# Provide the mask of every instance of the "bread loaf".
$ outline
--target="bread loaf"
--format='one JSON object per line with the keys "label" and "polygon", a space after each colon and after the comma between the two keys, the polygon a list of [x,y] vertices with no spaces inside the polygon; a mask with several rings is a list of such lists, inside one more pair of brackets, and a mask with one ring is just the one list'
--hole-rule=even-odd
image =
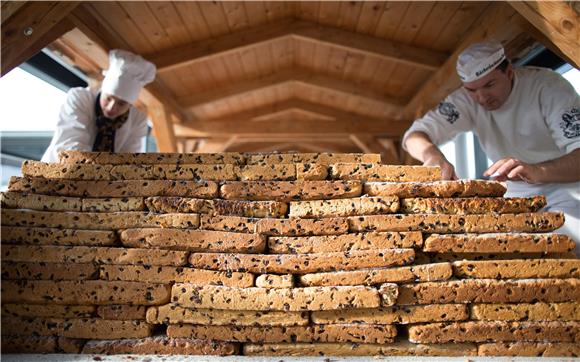
{"label": "bread loaf", "polygon": [[482,279],[466,279],[460,280],[399,285],[399,297],[396,303],[401,305],[414,304],[472,303],[526,303],[539,301],[544,302],[561,302],[580,301],[580,279],[530,279],[508,280]]}
{"label": "bread loaf", "polygon": [[403,341],[394,343],[382,344],[338,343],[300,343],[244,344],[243,349],[243,354],[250,356],[359,356],[469,356],[477,356],[477,346],[473,344],[462,344],[458,343],[442,344],[416,344]]}
{"label": "bread loaf", "polygon": [[163,306],[153,307],[149,307],[147,311],[147,319],[148,323],[157,324],[186,324],[232,326],[290,326],[299,325],[303,326],[309,324],[308,312],[268,311],[225,310],[205,309],[196,309],[186,308],[176,304],[168,304]]}
{"label": "bread loaf", "polygon": [[461,197],[502,197],[507,190],[505,184],[495,181],[473,180],[459,180],[455,181],[410,182],[365,182],[363,193],[372,196],[396,196],[400,198],[411,198],[420,197],[427,198],[438,197],[442,198]]}
{"label": "bread loaf", "polygon": [[507,356],[530,357],[576,357],[580,356],[580,344],[576,343],[548,342],[499,342],[495,343],[486,343],[478,345],[478,355],[483,356]]}
{"label": "bread loaf", "polygon": [[425,239],[425,245],[423,250],[428,252],[447,253],[451,252],[458,253],[548,253],[568,252],[574,249],[575,243],[569,236],[561,234],[547,234],[536,233],[532,234],[524,233],[493,233],[489,234],[449,234],[445,235],[437,234],[432,234]]}
{"label": "bread loaf", "polygon": [[376,215],[352,217],[348,218],[351,231],[419,231],[433,233],[470,233],[513,232],[543,232],[552,231],[562,226],[564,222],[563,212],[544,212],[539,213],[468,215],[415,214],[411,215],[404,214],[388,215]]}
{"label": "bread loaf", "polygon": [[147,209],[154,212],[167,213],[201,213],[215,215],[229,215],[249,217],[284,217],[288,209],[287,203],[272,201],[255,201],[233,200],[222,200],[218,199],[212,200],[199,199],[175,197],[151,197],[146,199]]}
{"label": "bread loaf", "polygon": [[91,340],[87,342],[82,350],[83,354],[107,354],[111,355],[124,354],[151,355],[155,354],[164,355],[215,355],[219,356],[234,355],[239,353],[239,345],[232,343],[213,341],[195,340],[187,338],[172,338],[164,336],[154,336],[137,339],[100,340]]}
{"label": "bread loaf", "polygon": [[479,261],[458,261],[453,263],[454,275],[459,278],[479,278],[502,279],[549,278],[580,278],[580,259],[549,259],[527,260],[522,259],[518,260],[513,260],[493,261],[489,260]]}
{"label": "bread loaf", "polygon": [[251,155],[247,161],[247,164],[276,164],[299,163],[310,163],[326,165],[337,163],[380,163],[380,154],[342,153],[280,153],[278,154],[259,154]]}
{"label": "bread loaf", "polygon": [[273,236],[300,236],[323,235],[340,235],[348,232],[349,226],[347,218],[332,218],[310,219],[300,219],[296,218],[282,219],[267,218],[258,220],[255,227],[256,233]]}
{"label": "bread loaf", "polygon": [[459,214],[463,215],[470,214],[487,214],[492,212],[501,214],[510,213],[514,214],[536,212],[546,205],[546,200],[544,196],[537,196],[528,198],[483,198],[479,197],[469,198],[409,198],[401,200],[401,213],[438,214]]}
{"label": "bread loaf", "polygon": [[172,289],[172,301],[186,307],[208,309],[271,311],[299,311],[345,309],[356,308],[373,308],[378,307],[380,302],[377,290],[373,288],[360,286],[346,287],[315,287],[284,289],[252,288],[237,288],[217,286],[199,286],[183,283],[175,283]]}
{"label": "bread loaf", "polygon": [[452,269],[450,263],[433,264],[417,265],[393,268],[381,268],[360,270],[327,272],[299,275],[299,281],[300,285],[307,286],[336,286],[359,285],[374,285],[389,282],[394,283],[416,281],[429,281],[448,280],[452,275]]}
{"label": "bread loaf", "polygon": [[188,282],[197,285],[220,285],[236,287],[251,287],[254,283],[254,278],[252,274],[227,271],[218,271],[178,267],[141,265],[104,265],[100,267],[100,279],[107,280],[137,281],[141,282],[158,283]]}
{"label": "bread loaf", "polygon": [[189,258],[189,262],[194,268],[228,271],[247,271],[252,273],[265,274],[271,273],[280,274],[301,274],[325,271],[342,270],[353,270],[377,267],[384,267],[409,264],[413,261],[414,253],[413,249],[381,249],[377,250],[358,250],[350,252],[306,254],[233,254],[211,253],[192,253]]}
{"label": "bread loaf", "polygon": [[289,217],[312,218],[332,217],[394,213],[399,209],[399,202],[397,197],[360,197],[362,198],[304,201],[290,202],[290,208]]}
{"label": "bread loaf", "polygon": [[311,318],[313,323],[322,325],[342,323],[387,324],[408,324],[432,322],[455,321],[467,320],[469,316],[467,306],[462,304],[435,304],[433,305],[411,306],[398,306],[386,307],[375,309],[358,309],[339,311],[321,311],[311,312]]}
{"label": "bread loaf", "polygon": [[140,165],[147,164],[245,164],[246,160],[244,155],[240,153],[225,152],[223,153],[124,153],[92,152],[68,150],[60,152],[59,157],[60,163],[64,164],[77,163],[123,165],[124,164]]}
{"label": "bread loaf", "polygon": [[84,263],[117,264],[128,265],[135,264],[180,266],[185,265],[188,253],[183,251],[153,250],[148,249],[126,248],[93,247],[77,246],[70,247],[64,246],[40,246],[4,245],[1,250],[3,261],[21,262],[56,263]]}
{"label": "bread loaf", "polygon": [[41,245],[67,245],[90,246],[111,246],[116,243],[117,237],[115,231],[91,230],[63,229],[53,228],[29,227],[19,227],[1,226],[0,233],[3,244],[18,244]]}
{"label": "bread loaf", "polygon": [[124,246],[128,247],[179,250],[199,252],[225,252],[256,253],[264,251],[266,244],[266,239],[263,235],[255,234],[239,233],[219,231],[182,229],[152,228],[124,229],[120,234],[120,239]]}
{"label": "bread loaf", "polygon": [[279,327],[275,326],[217,326],[195,325],[169,325],[167,332],[169,337],[178,338],[182,337],[205,340],[214,340],[236,342],[272,343],[291,342],[324,342],[331,343],[335,342],[376,343],[392,343],[396,334],[396,327],[387,325],[338,324],[334,325],[294,326]]}
{"label": "bread loaf", "polygon": [[349,180],[372,181],[405,182],[423,182],[436,181],[441,179],[441,171],[439,167],[421,166],[407,166],[357,163],[336,163],[329,166],[329,175],[331,179]]}
{"label": "bread loaf", "polygon": [[563,322],[559,321],[541,322],[516,322],[494,321],[467,321],[469,322],[437,323],[409,327],[409,340],[414,343],[481,342],[495,341],[500,342],[520,341],[533,342],[580,342],[580,322]]}
{"label": "bread loaf", "polygon": [[117,282],[95,280],[75,281],[23,281],[4,281],[1,286],[3,303],[24,303],[37,304],[46,303],[66,305],[98,305],[119,304],[142,305],[155,305],[167,303],[170,298],[170,285],[115,281]]}
{"label": "bread loaf", "polygon": [[139,197],[162,196],[175,196],[201,198],[215,198],[218,194],[218,184],[212,181],[163,180],[135,180],[113,181],[99,181],[53,180],[41,178],[23,178],[14,176],[10,178],[9,191],[60,196],[69,196],[94,198],[105,197]]}
{"label": "bread loaf", "polygon": [[356,197],[360,196],[362,191],[362,185],[360,181],[246,181],[241,181],[237,182],[225,182],[220,188],[220,194],[223,199],[244,200],[271,200],[285,202],[296,200],[317,200]]}
{"label": "bread loaf", "polygon": [[470,306],[470,318],[474,320],[486,320],[490,321],[494,320],[513,321],[554,321],[558,320],[571,321],[580,321],[580,303],[576,302],[564,303],[541,303],[536,303],[500,304],[474,304]]}

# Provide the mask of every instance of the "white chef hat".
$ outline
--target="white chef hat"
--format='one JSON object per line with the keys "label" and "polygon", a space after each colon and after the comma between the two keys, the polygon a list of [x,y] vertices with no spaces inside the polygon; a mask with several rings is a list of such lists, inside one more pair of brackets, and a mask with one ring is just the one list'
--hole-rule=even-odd
{"label": "white chef hat", "polygon": [[458,74],[462,82],[471,82],[481,78],[493,70],[506,59],[504,48],[500,42],[492,40],[487,42],[477,43],[473,44],[464,50],[462,52],[458,57],[456,66]]}
{"label": "white chef hat", "polygon": [[140,56],[124,50],[115,49],[109,52],[109,68],[102,83],[101,90],[104,93],[111,94],[129,103],[133,103],[138,99],[139,93],[144,86],[154,80],[156,71],[155,65]]}

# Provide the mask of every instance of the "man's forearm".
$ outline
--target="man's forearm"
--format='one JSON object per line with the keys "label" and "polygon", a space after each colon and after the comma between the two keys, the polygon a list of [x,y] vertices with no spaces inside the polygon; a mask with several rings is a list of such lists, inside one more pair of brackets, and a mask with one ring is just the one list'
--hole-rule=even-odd
{"label": "man's forearm", "polygon": [[576,149],[568,154],[552,160],[546,161],[536,164],[536,166],[540,168],[541,180],[542,183],[563,183],[580,181],[580,149]]}
{"label": "man's forearm", "polygon": [[442,154],[437,147],[437,146],[433,144],[428,135],[423,132],[416,131],[411,133],[406,140],[405,146],[411,156],[416,159],[422,162],[426,162],[428,159],[434,155],[442,156]]}

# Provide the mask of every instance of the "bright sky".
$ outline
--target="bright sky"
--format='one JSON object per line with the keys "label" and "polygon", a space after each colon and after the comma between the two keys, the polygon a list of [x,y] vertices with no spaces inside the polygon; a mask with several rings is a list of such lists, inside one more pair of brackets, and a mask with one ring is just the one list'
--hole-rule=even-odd
{"label": "bright sky", "polygon": [[57,118],[60,107],[65,99],[66,93],[31,74],[19,68],[15,68],[0,79],[0,99],[2,99],[2,105],[0,109],[0,131],[54,131],[56,127]]}
{"label": "bright sky", "polygon": [[[65,93],[57,88],[19,68],[16,68],[0,79],[0,98],[2,102],[0,109],[0,131],[55,131],[57,118],[60,107],[65,99]],[[574,68],[563,75],[572,83],[576,90],[580,95],[580,71]]]}

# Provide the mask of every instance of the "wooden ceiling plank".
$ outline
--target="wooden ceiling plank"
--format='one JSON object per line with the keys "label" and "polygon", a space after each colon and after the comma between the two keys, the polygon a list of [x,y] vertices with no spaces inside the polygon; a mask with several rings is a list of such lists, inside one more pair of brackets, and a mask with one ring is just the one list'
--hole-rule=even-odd
{"label": "wooden ceiling plank", "polygon": [[222,1],[220,3],[223,9],[230,31],[234,32],[246,29],[250,26],[250,22],[247,15],[245,10],[244,3],[240,1]]}
{"label": "wooden ceiling plank", "polygon": [[27,4],[27,1],[3,1],[0,5],[0,14],[1,24],[3,25],[7,19],[11,17],[20,10],[21,7]]}
{"label": "wooden ceiling plank", "polygon": [[354,32],[355,29],[362,10],[362,6],[363,2],[357,1],[342,1],[341,4],[341,9],[338,21],[339,28],[343,29],[349,32]]}
{"label": "wooden ceiling plank", "polygon": [[76,1],[66,2],[55,1],[53,2],[28,2],[16,9],[11,16],[6,18],[1,25],[2,34],[1,53],[2,62],[1,67],[1,75],[3,76],[11,70],[27,60],[46,46],[73,28],[72,23],[65,19],[69,13],[77,7],[80,2]]}
{"label": "wooden ceiling plank", "polygon": [[456,1],[452,2],[443,1],[441,2],[437,2],[428,16],[420,26],[420,30],[416,34],[411,44],[420,47],[424,47],[435,50],[447,49],[449,48],[437,48],[437,41],[436,41],[445,28],[449,26],[448,21],[440,21],[443,19],[453,19],[452,13],[454,16],[461,6],[461,2]]}
{"label": "wooden ceiling plank", "polygon": [[362,6],[361,13],[358,20],[355,31],[363,34],[370,35],[374,34],[374,33],[383,13],[386,2],[384,1],[365,1]]}
{"label": "wooden ceiling plank", "polygon": [[509,4],[523,17],[543,34],[553,44],[564,54],[568,62],[578,68],[580,68],[580,16],[568,3],[563,1],[545,2],[532,1],[528,2],[510,1]]}
{"label": "wooden ceiling plank", "polygon": [[293,36],[311,42],[322,43],[352,51],[356,51],[370,56],[388,59],[391,61],[410,64],[414,66],[435,70],[445,61],[447,55],[442,53],[414,47],[403,44],[385,40],[370,36],[354,33],[349,31],[336,28],[318,26],[314,24],[303,23],[298,25],[293,31]]}
{"label": "wooden ceiling plank", "polygon": [[209,29],[202,15],[197,2],[193,1],[178,1],[173,3],[182,20],[182,23],[188,31],[193,42],[196,42],[211,37]]}
{"label": "wooden ceiling plank", "polygon": [[434,2],[420,1],[412,3],[412,11],[407,12],[405,17],[395,33],[394,40],[406,44],[411,44],[420,30],[422,25],[430,14],[434,6]]}
{"label": "wooden ceiling plank", "polygon": [[383,12],[380,19],[374,34],[377,37],[385,39],[393,39],[396,31],[398,27],[412,3],[408,1],[388,1],[383,8]]}
{"label": "wooden ceiling plank", "polygon": [[407,119],[413,119],[420,116],[433,107],[444,98],[453,91],[458,88],[461,84],[455,70],[457,56],[468,46],[473,43],[487,39],[494,38],[500,41],[513,38],[521,31],[518,24],[518,19],[519,15],[507,5],[500,3],[493,3],[479,18],[474,24],[471,30],[466,35],[453,53],[441,68],[434,73],[421,89],[417,91],[412,99],[405,107],[404,114]]}

